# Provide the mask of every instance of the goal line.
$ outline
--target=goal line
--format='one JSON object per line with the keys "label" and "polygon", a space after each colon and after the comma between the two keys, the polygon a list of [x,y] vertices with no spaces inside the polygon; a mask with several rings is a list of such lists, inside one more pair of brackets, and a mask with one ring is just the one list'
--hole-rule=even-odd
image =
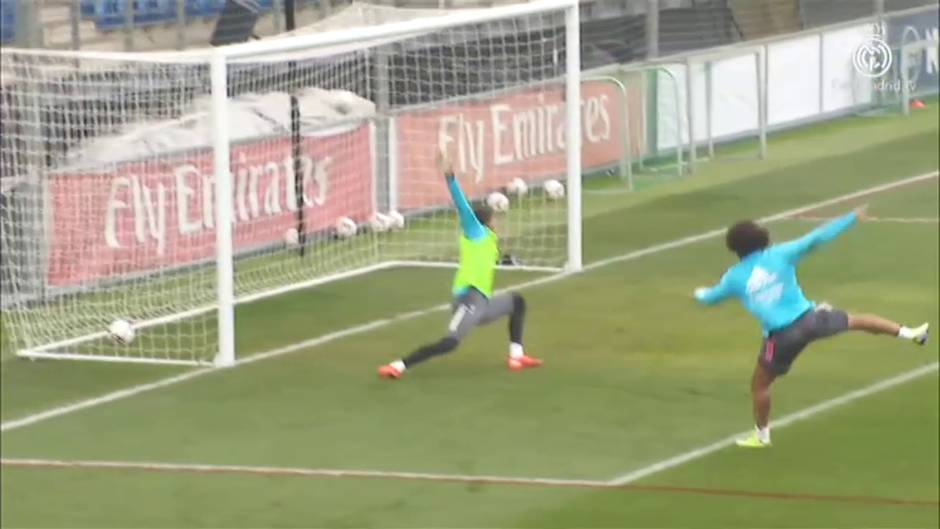
{"label": "goal line", "polygon": [[[28,359],[65,360],[71,359],[76,360],[191,366],[212,366],[213,362],[209,360],[161,358],[141,358],[130,356],[109,357],[99,355],[70,352],[63,353],[55,351],[68,350],[69,347],[96,340],[108,339],[107,331],[99,331],[15,352],[17,356]],[[391,261],[342,273],[284,286],[280,288],[243,296],[235,300],[236,305],[246,304],[300,290],[312,288],[324,284],[353,278],[385,270],[403,268],[442,268],[453,269],[457,267],[457,263],[441,261]],[[188,319],[211,313],[219,307],[213,304],[166,316],[149,320],[134,322],[135,331]],[[500,264],[496,268],[507,272],[560,273],[563,269],[552,267],[528,266],[520,264]]]}

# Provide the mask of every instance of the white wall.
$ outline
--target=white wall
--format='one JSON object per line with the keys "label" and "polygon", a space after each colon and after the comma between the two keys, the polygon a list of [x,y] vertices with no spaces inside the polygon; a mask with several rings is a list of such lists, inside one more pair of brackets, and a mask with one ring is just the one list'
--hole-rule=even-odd
{"label": "white wall", "polygon": [[[757,66],[756,53],[749,51],[743,51],[738,55],[711,62],[712,108],[710,124],[707,104],[706,69],[704,62],[692,62],[693,106],[694,110],[693,121],[696,141],[703,142],[708,138],[709,129],[715,138],[733,136],[756,131],[758,126]],[[687,115],[687,65],[670,65],[665,68],[676,78],[676,84],[667,75],[660,75],[658,85],[658,148],[663,149],[674,148],[680,135],[682,144],[689,142]],[[675,134],[675,92],[679,94],[679,110],[681,114],[681,134]]]}
{"label": "white wall", "polygon": [[[844,111],[871,103],[873,98],[873,80],[858,75],[853,67],[852,56],[860,44],[871,35],[871,24],[862,24],[819,34],[798,36],[754,48],[729,51],[726,57],[712,60],[711,124],[708,124],[705,67],[693,58],[693,120],[696,141],[707,141],[709,128],[714,141],[758,134],[758,67],[754,57],[766,58],[768,126],[772,127],[810,120],[833,112]],[[688,140],[686,64],[677,64],[665,67],[676,77],[676,84],[666,75],[659,75],[657,95],[658,119],[657,123],[658,145],[662,150],[675,147],[678,139],[685,144]],[[681,132],[675,133],[676,91],[678,91]]]}
{"label": "white wall", "polygon": [[821,96],[820,91],[820,56],[819,52],[820,40],[819,36],[811,36],[783,43],[767,46],[768,60],[768,123],[774,125],[800,119],[804,119],[819,113]]}
{"label": "white wall", "polygon": [[871,24],[862,25],[831,32],[823,35],[823,51],[822,56],[824,77],[823,92],[823,112],[829,112],[847,109],[857,105],[870,103],[872,99],[872,89],[871,84],[867,79],[857,75],[852,64],[852,56],[857,47],[871,34]]}

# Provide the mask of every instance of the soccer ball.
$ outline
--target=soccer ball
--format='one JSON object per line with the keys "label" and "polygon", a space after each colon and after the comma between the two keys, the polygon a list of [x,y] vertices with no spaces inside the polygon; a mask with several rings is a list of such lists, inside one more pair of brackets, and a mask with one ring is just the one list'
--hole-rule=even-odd
{"label": "soccer ball", "polygon": [[514,178],[507,187],[508,192],[513,194],[517,196],[522,196],[526,194],[528,190],[528,186],[524,180],[520,178]]}
{"label": "soccer ball", "polygon": [[565,189],[563,185],[559,181],[555,180],[547,180],[544,184],[544,190],[548,197],[554,200],[559,200],[565,196]]}
{"label": "soccer ball", "polygon": [[135,332],[131,324],[127,320],[117,319],[110,324],[108,328],[108,333],[113,340],[119,344],[125,345],[134,340]]}
{"label": "soccer ball", "polygon": [[491,192],[486,199],[486,204],[492,209],[498,212],[506,212],[509,208],[509,199],[503,194],[499,192]]}
{"label": "soccer ball", "polygon": [[336,231],[340,238],[350,238],[356,234],[358,228],[356,223],[348,217],[342,217],[336,221]]}
{"label": "soccer ball", "polygon": [[395,230],[399,230],[404,229],[405,225],[405,219],[403,215],[397,211],[392,211],[388,213],[388,217],[391,222],[391,229]]}
{"label": "soccer ball", "polygon": [[299,236],[298,232],[296,228],[290,228],[285,231],[284,236],[284,240],[287,246],[297,246],[299,243]]}
{"label": "soccer ball", "polygon": [[392,219],[388,216],[382,213],[376,212],[370,218],[369,224],[372,231],[378,233],[384,232],[392,227]]}

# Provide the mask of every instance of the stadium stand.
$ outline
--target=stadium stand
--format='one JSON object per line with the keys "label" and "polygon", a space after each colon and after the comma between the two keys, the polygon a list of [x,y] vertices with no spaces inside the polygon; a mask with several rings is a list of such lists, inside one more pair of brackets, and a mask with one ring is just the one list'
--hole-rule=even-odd
{"label": "stadium stand", "polygon": [[[872,1],[846,0],[801,0],[800,6],[804,27],[813,28],[874,15],[876,2]],[[892,12],[915,8],[937,3],[936,1],[926,0],[884,0],[884,12]]]}
{"label": "stadium stand", "polygon": [[16,0],[0,0],[0,43],[7,44],[12,42],[15,36],[16,18]]}
{"label": "stadium stand", "polygon": [[[52,49],[138,50],[177,49],[207,45],[226,0],[26,0],[35,5],[43,46]],[[738,41],[760,38],[861,18],[875,13],[876,0],[658,0],[660,37],[657,50],[662,55]],[[649,0],[584,0],[582,20],[586,44],[584,63],[593,66],[611,61],[631,61],[647,57],[646,13]],[[518,0],[372,0],[368,4],[389,9],[452,9],[512,3]],[[296,0],[296,24],[301,27],[329,17],[350,4],[352,0]],[[239,0],[254,3],[262,13],[254,32],[262,37],[280,34],[284,31],[282,7],[286,0]],[[15,7],[18,0],[3,0],[3,42],[9,43],[15,40],[15,32],[29,22],[17,14]],[[928,5],[936,0],[883,0],[884,10],[888,12]]]}
{"label": "stadium stand", "polygon": [[874,14],[874,2],[868,1],[861,2],[857,0],[803,0],[801,8],[805,26],[809,28],[823,26],[847,20],[865,17]]}
{"label": "stadium stand", "polygon": [[[43,47],[55,49],[85,49],[107,51],[129,50],[146,51],[206,46],[216,22],[222,11],[226,0],[27,0],[38,5],[38,21],[43,33]],[[255,32],[260,36],[276,35],[283,31],[283,13],[276,10],[284,4],[284,0],[240,0],[252,3],[262,14]],[[306,25],[330,14],[333,10],[349,3],[349,0],[295,0],[297,25]],[[126,26],[130,15],[132,26]],[[18,0],[3,0],[15,4]]]}
{"label": "stadium stand", "polygon": [[800,18],[800,2],[796,0],[730,0],[728,4],[734,16],[736,28],[744,40],[757,39],[802,30],[802,22]]}
{"label": "stadium stand", "polygon": [[693,2],[691,7],[683,7],[660,10],[659,19],[660,34],[659,43],[660,55],[667,55],[692,49],[712,47],[733,42],[741,39],[741,35],[732,12],[726,1],[720,0]]}
{"label": "stadium stand", "polygon": [[[83,0],[80,9],[82,20],[92,20],[99,31],[110,31],[122,27],[130,14],[135,26],[139,27],[176,22],[179,15],[178,0]],[[219,17],[226,0],[183,0],[183,14],[186,19],[207,18]],[[250,4],[258,11],[263,13],[273,9],[273,0],[249,0]]]}

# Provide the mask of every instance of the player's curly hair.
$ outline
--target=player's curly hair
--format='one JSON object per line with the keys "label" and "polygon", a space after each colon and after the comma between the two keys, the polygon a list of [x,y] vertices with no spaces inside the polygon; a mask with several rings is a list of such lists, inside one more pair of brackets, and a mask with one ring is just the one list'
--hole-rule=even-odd
{"label": "player's curly hair", "polygon": [[764,249],[769,245],[770,239],[767,229],[749,220],[737,222],[728,229],[726,235],[726,245],[728,249],[736,254],[742,259],[753,253]]}
{"label": "player's curly hair", "polygon": [[494,212],[494,210],[488,206],[482,204],[477,206],[473,209],[474,214],[481,224],[490,227]]}

